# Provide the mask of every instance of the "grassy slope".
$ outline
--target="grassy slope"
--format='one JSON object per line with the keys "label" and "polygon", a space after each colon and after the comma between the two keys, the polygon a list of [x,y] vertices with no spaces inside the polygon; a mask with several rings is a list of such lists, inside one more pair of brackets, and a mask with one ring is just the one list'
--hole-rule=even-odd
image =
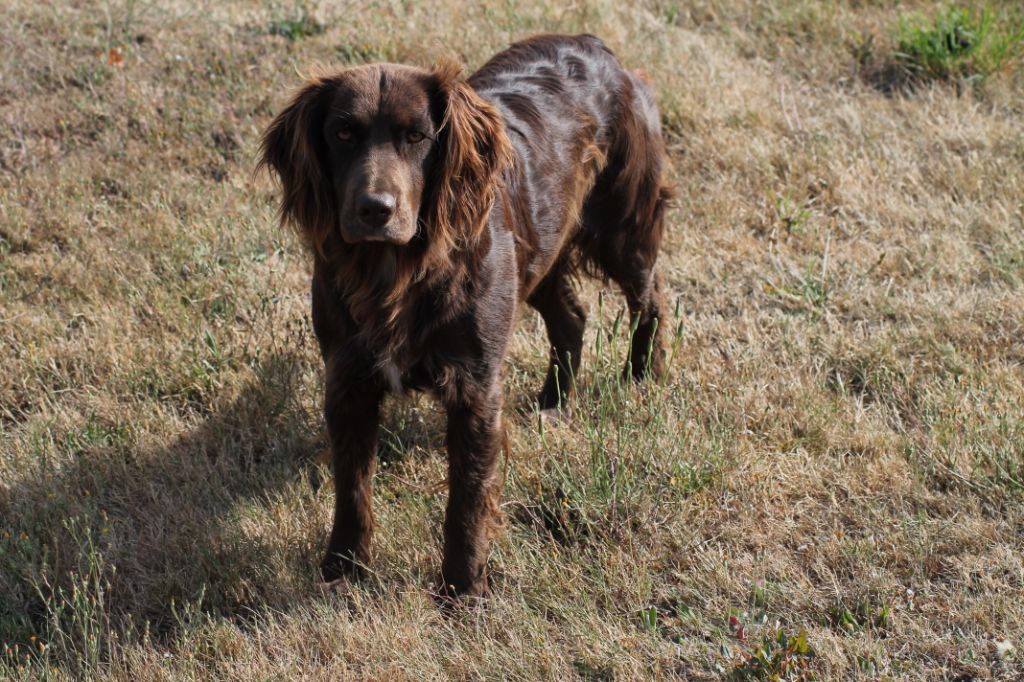
{"label": "grassy slope", "polygon": [[[54,8],[19,0],[0,19],[0,629],[5,651],[0,676],[108,677],[113,679],[422,678],[717,677],[775,633],[806,630],[819,679],[1024,675],[1020,657],[999,658],[997,640],[1024,649],[1024,470],[1024,280],[1022,86],[1019,70],[995,75],[979,93],[938,85],[891,97],[862,79],[852,45],[873,34],[875,51],[890,48],[899,13],[884,2],[653,2],[628,10],[614,3],[491,2],[484,10],[450,0],[428,10],[390,1],[315,10],[322,33],[282,22],[295,13],[261,3],[62,3]],[[251,173],[259,133],[310,64],[384,59],[425,64],[449,51],[475,66],[510,40],[541,30],[593,31],[656,82],[679,186],[662,263],[675,313],[671,379],[661,386],[621,389],[614,384],[625,341],[618,294],[588,283],[592,322],[576,419],[539,432],[529,408],[547,359],[542,326],[533,313],[523,315],[507,370],[511,449],[504,509],[509,518],[492,557],[496,594],[486,609],[443,617],[428,596],[438,562],[444,469],[441,416],[426,398],[390,406],[377,494],[376,576],[325,595],[315,574],[333,500],[313,454],[325,444],[318,412],[320,371],[308,322],[307,263],[295,240],[274,225],[274,187]]]}

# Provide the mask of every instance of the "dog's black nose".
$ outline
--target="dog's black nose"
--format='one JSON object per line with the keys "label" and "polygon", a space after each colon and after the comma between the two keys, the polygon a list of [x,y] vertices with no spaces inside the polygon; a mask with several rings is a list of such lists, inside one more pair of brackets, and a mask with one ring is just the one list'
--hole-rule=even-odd
{"label": "dog's black nose", "polygon": [[396,201],[393,195],[387,193],[371,194],[363,194],[358,200],[357,207],[357,214],[360,221],[369,227],[380,228],[389,222],[396,208]]}

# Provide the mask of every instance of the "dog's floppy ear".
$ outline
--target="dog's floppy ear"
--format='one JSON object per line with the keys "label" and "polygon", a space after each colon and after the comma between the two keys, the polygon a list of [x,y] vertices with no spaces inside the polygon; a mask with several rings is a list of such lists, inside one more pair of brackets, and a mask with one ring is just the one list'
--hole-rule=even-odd
{"label": "dog's floppy ear", "polygon": [[479,242],[496,195],[496,186],[501,169],[512,161],[512,150],[501,117],[494,107],[478,95],[466,81],[459,79],[461,65],[454,61],[443,61],[431,70],[436,82],[443,114],[439,138],[439,163],[434,180],[434,196],[429,207],[430,248],[446,254],[453,249],[472,248]]}
{"label": "dog's floppy ear", "polygon": [[321,142],[323,117],[329,94],[334,84],[330,78],[313,78],[303,85],[265,131],[262,139],[260,160],[257,168],[270,168],[279,176],[282,186],[280,213],[281,224],[292,224],[311,248],[321,253],[327,235],[337,221],[335,201],[331,187],[330,169],[323,156],[324,146]]}

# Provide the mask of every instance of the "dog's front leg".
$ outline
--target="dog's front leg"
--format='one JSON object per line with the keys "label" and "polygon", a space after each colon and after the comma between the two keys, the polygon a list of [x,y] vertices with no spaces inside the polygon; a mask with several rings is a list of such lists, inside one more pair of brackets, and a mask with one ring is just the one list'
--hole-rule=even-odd
{"label": "dog's front leg", "polygon": [[444,528],[444,557],[442,567],[443,594],[447,596],[484,596],[488,589],[486,567],[489,545],[497,519],[500,486],[497,476],[497,463],[503,440],[501,415],[502,399],[500,383],[496,380],[492,385],[471,395],[464,395],[448,406],[447,442],[449,458],[449,498]]}
{"label": "dog's front leg", "polygon": [[372,507],[372,480],[375,469],[378,437],[379,407],[384,393],[377,384],[346,370],[349,364],[339,360],[328,362],[325,398],[325,416],[333,454],[335,499],[335,514],[326,555],[321,565],[322,575],[327,582],[356,573],[369,562],[374,521]]}

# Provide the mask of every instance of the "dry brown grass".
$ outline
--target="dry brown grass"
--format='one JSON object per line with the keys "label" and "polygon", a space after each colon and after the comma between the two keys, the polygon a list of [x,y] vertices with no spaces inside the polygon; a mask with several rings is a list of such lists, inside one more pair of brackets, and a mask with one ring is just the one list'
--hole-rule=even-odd
{"label": "dry brown grass", "polygon": [[[298,23],[295,4],[96,1],[42,4],[13,0],[0,18],[0,625],[0,677],[120,679],[606,679],[738,677],[745,658],[778,631],[807,634],[814,658],[793,652],[758,673],[836,679],[1021,679],[1024,630],[1024,104],[1021,68],[1013,63],[976,88],[939,83],[887,94],[865,70],[864,39],[884,59],[901,11],[933,12],[939,3],[782,1],[550,3],[321,3]],[[509,519],[492,558],[497,593],[484,609],[443,616],[427,594],[438,563],[444,465],[440,417],[427,399],[390,405],[376,504],[381,526],[373,577],[339,592],[320,594],[315,573],[332,502],[314,454],[325,440],[318,415],[320,371],[308,324],[307,263],[295,239],[274,226],[274,186],[251,175],[258,134],[309,65],[383,59],[421,63],[451,51],[473,66],[514,38],[544,30],[596,32],[656,82],[680,191],[662,263],[677,312],[671,378],[662,385],[623,389],[613,380],[624,353],[618,294],[588,285],[593,320],[575,420],[540,432],[530,406],[547,360],[540,320],[526,314],[506,370],[512,447],[504,509]]]}

